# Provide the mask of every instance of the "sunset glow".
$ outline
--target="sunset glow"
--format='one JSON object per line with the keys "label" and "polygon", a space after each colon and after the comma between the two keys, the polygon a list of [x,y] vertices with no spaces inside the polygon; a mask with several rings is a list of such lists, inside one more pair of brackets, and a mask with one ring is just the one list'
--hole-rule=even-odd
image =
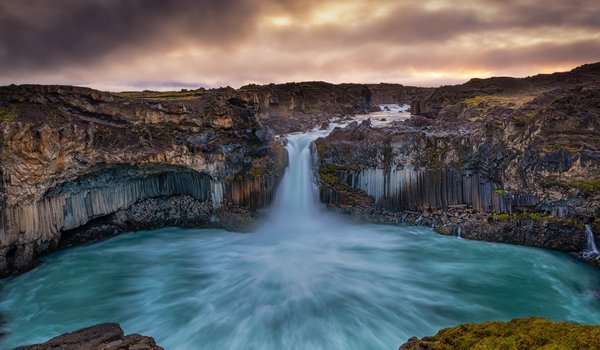
{"label": "sunset glow", "polygon": [[600,60],[600,5],[594,0],[556,2],[530,1],[468,1],[454,2],[439,0],[418,2],[382,0],[374,1],[260,1],[238,0],[225,2],[180,0],[167,3],[162,2],[99,0],[82,1],[64,0],[52,1],[29,0],[25,1],[0,1],[0,84],[31,82],[86,85],[103,89],[166,89],[193,86],[238,86],[248,83],[263,83],[305,80],[321,80],[333,82],[392,82],[423,86],[460,83],[472,78],[498,75],[524,76],[566,68]]}

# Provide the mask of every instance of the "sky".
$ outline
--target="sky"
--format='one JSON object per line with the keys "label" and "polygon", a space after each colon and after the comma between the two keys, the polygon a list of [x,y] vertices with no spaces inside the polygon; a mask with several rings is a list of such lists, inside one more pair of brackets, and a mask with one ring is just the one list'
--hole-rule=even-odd
{"label": "sky", "polygon": [[462,83],[473,77],[508,76],[524,76],[568,70],[582,64],[600,61],[600,0],[485,0],[473,1],[429,0],[416,1],[394,0],[38,0],[0,0],[0,85],[27,83],[80,85],[113,91],[152,89],[157,90],[227,86],[237,87],[250,83],[264,84],[297,81],[314,81],[370,83],[386,82],[420,86],[434,86]]}

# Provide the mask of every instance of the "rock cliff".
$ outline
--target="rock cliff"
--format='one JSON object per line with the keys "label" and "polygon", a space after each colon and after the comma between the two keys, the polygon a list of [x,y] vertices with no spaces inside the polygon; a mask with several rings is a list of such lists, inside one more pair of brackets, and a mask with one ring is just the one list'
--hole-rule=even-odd
{"label": "rock cliff", "polygon": [[260,85],[249,85],[237,90],[230,88],[168,92],[143,91],[113,94],[80,87],[24,85],[0,87],[0,277],[23,271],[33,266],[37,257],[55,249],[112,235],[128,230],[149,229],[167,225],[186,226],[216,226],[242,231],[250,229],[261,210],[269,204],[286,162],[287,155],[282,141],[274,138],[273,131],[280,134],[311,129],[334,118],[346,118],[353,114],[379,110],[373,101],[410,103],[416,96],[423,96],[431,90],[391,84],[368,85],[348,84],[336,85],[320,82]]}
{"label": "rock cliff", "polygon": [[589,225],[596,234],[600,233],[600,104],[600,63],[581,67],[570,72],[521,79],[501,78],[474,80],[459,86],[443,87],[413,100],[413,111],[418,114],[405,121],[386,128],[372,128],[368,122],[344,129],[336,130],[326,138],[317,140],[314,151],[318,154],[321,200],[336,210],[352,214],[370,221],[419,223],[434,226],[439,233],[460,235],[467,238],[537,246],[578,253],[586,250],[585,224]]}
{"label": "rock cliff", "polygon": [[247,229],[259,211],[269,203],[286,162],[286,155],[284,147],[257,118],[253,108],[226,89],[203,92],[147,95],[141,97],[124,94],[120,96],[79,87],[31,85],[0,87],[0,277],[31,268],[36,257],[59,247],[115,234],[127,230],[158,227],[166,225],[191,226],[219,226],[240,230]]}

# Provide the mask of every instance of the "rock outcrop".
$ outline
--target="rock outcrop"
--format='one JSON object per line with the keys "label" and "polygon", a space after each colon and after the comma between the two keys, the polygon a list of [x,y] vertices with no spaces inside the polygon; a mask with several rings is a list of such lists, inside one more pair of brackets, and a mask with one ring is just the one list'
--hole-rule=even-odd
{"label": "rock outcrop", "polygon": [[526,318],[524,319],[515,319],[509,322],[487,322],[479,324],[467,324],[441,330],[435,336],[418,339],[414,337],[408,340],[408,342],[400,346],[398,350],[444,350],[479,349],[483,350],[490,349],[598,349],[600,342],[600,326],[581,325],[564,322],[553,322],[540,318]]}
{"label": "rock outcrop", "polygon": [[342,84],[336,85],[323,82],[303,82],[295,83],[262,85],[249,85],[241,87],[237,92],[238,96],[245,101],[254,105],[261,122],[273,129],[276,133],[281,134],[300,131],[306,131],[334,118],[340,119],[347,118],[354,114],[364,114],[374,111],[379,111],[378,104],[392,103],[401,104],[410,104],[413,100],[429,93],[433,89],[406,86],[395,84]]}
{"label": "rock outcrop", "polygon": [[133,334],[125,336],[123,331],[119,325],[115,323],[105,323],[82,329],[71,333],[67,333],[56,337],[44,343],[19,347],[14,350],[163,350],[163,348],[157,345],[154,339],[150,337],[137,334]]}
{"label": "rock outcrop", "polygon": [[60,247],[116,234],[122,231],[171,225],[186,226],[220,226],[244,230],[270,201],[286,163],[286,153],[282,143],[274,138],[271,131],[258,120],[253,108],[227,89],[189,93],[147,93],[142,96],[118,95],[78,87],[29,85],[0,87],[0,277],[23,271],[34,265],[36,257]]}
{"label": "rock outcrop", "polygon": [[336,130],[326,138],[317,140],[315,148],[322,201],[335,209],[370,221],[419,223],[434,226],[438,232],[475,239],[538,246],[576,253],[586,250],[584,225],[589,224],[597,236],[600,231],[600,91],[600,63],[575,69],[571,72],[522,79],[496,78],[472,81],[463,85],[440,88],[431,93],[426,100],[413,102],[413,109],[421,114],[384,129],[371,128],[368,122],[352,127]]}

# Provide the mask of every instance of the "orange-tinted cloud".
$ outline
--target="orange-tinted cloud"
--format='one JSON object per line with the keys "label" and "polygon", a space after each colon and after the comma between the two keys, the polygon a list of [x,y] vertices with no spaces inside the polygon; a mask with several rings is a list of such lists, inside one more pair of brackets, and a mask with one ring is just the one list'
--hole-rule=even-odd
{"label": "orange-tinted cloud", "polygon": [[53,0],[0,0],[0,84],[29,82],[75,84],[113,90],[227,85],[238,86],[250,82],[263,83],[308,80],[324,80],[334,82],[395,82],[420,85],[435,85],[462,82],[473,76],[508,75],[526,75],[568,68],[584,63],[600,60],[600,3],[596,0],[546,1],[542,0],[470,1],[430,0],[419,2],[395,0],[265,0],[261,1],[245,0]]}

